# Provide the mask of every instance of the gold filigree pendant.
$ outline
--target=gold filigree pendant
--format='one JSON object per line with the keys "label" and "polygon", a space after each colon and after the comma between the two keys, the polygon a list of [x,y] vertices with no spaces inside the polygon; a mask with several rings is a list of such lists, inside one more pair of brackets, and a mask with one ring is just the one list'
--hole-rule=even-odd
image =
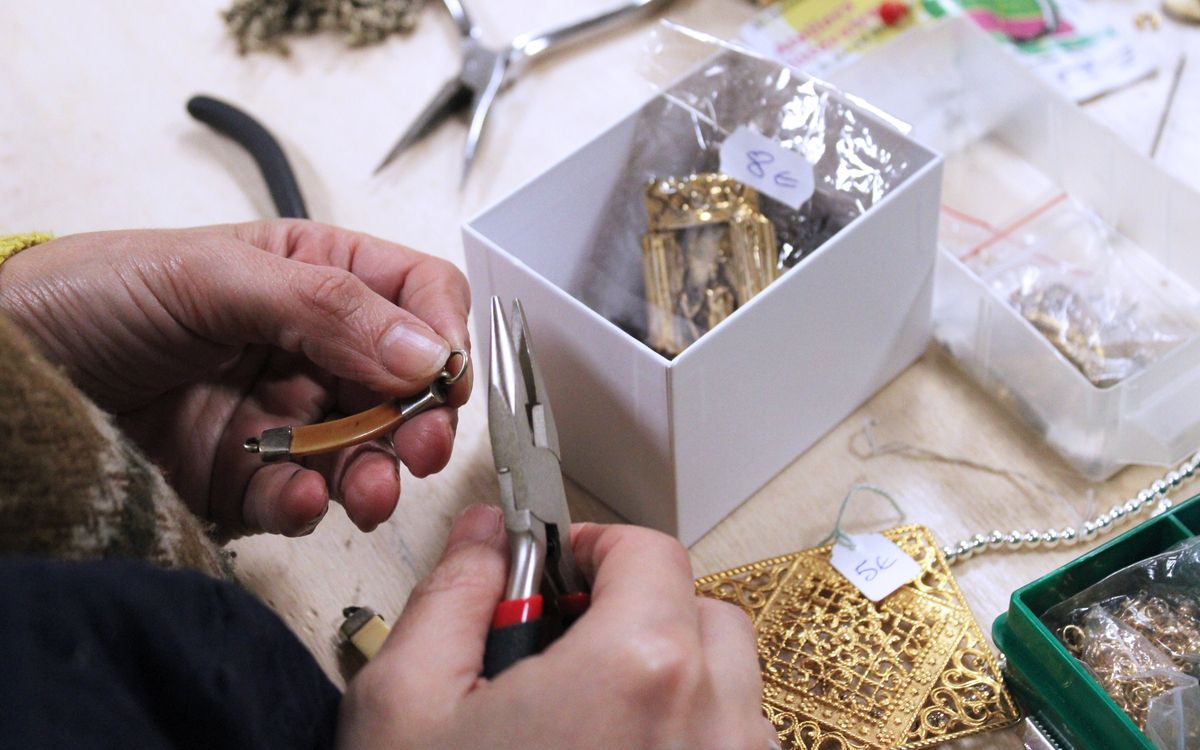
{"label": "gold filigree pendant", "polygon": [[683,178],[670,178],[652,181],[644,191],[649,232],[641,238],[650,346],[665,355],[673,358],[781,275],[773,223],[760,212],[758,192],[722,174],[698,174]]}
{"label": "gold filigree pendant", "polygon": [[730,602],[749,612],[755,624],[764,682],[764,711],[777,728],[783,750],[803,750],[924,748],[956,738],[1011,726],[1019,720],[1019,711],[1002,683],[993,654],[929,531],[916,524],[881,532],[922,566],[922,575],[878,602],[872,602],[829,564],[831,545],[755,563],[698,579],[697,594]]}

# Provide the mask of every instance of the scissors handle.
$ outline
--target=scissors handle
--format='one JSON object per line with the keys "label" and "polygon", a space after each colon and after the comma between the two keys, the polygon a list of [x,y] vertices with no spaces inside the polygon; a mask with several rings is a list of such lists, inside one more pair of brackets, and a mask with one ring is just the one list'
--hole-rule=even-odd
{"label": "scissors handle", "polygon": [[[556,28],[524,34],[514,39],[511,44],[510,75],[516,75],[512,67],[523,65],[536,56],[566,43],[593,34],[597,34],[640,16],[652,14],[671,4],[675,0],[629,0],[621,4]],[[458,0],[446,0],[453,3]]]}

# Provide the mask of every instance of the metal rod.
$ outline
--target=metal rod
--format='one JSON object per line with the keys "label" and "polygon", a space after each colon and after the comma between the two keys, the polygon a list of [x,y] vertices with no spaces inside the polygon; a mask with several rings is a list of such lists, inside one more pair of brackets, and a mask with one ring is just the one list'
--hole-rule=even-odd
{"label": "metal rod", "polygon": [[1149,154],[1150,159],[1154,159],[1167,123],[1186,63],[1186,54],[1181,54],[1175,69],[1172,81]]}

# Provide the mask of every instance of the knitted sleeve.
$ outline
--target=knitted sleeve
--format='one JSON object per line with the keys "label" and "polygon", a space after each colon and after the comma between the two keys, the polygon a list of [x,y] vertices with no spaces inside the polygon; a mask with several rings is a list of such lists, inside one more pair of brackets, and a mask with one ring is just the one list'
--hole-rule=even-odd
{"label": "knitted sleeve", "polygon": [[32,233],[9,235],[0,235],[0,264],[25,249],[53,240],[54,236],[50,233]]}
{"label": "knitted sleeve", "polygon": [[232,569],[225,553],[208,538],[201,524],[169,486],[160,471],[115,427],[110,417],[78,391],[62,373],[41,357],[12,322],[0,314],[0,555],[50,556],[65,559],[138,558],[169,568],[192,568],[218,577],[232,578]]}

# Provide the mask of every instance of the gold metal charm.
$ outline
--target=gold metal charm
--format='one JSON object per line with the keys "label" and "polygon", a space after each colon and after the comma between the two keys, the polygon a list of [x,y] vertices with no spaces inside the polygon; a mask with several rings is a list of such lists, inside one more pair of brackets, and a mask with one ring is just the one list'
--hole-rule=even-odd
{"label": "gold metal charm", "polygon": [[641,238],[650,342],[651,347],[672,358],[775,280],[781,274],[773,224],[760,212],[758,192],[723,174],[698,174],[683,178],[668,178],[651,182],[644,191],[649,232]]}
{"label": "gold metal charm", "polygon": [[1056,634],[1072,655],[1087,666],[1098,683],[1124,713],[1142,730],[1146,729],[1151,702],[1158,696],[1183,685],[1195,675],[1194,655],[1200,652],[1200,612],[1193,601],[1171,601],[1139,590],[1136,594],[1094,605],[1077,621],[1061,627]]}
{"label": "gold metal charm", "polygon": [[992,653],[929,531],[916,524],[881,532],[920,564],[924,574],[874,604],[829,564],[831,545],[768,560],[702,578],[696,582],[697,594],[731,602],[748,612],[754,620],[764,681],[764,710],[778,730],[783,749],[861,748],[865,749],[924,748],[960,737],[1011,726],[1019,720],[1019,712],[1003,685]]}

